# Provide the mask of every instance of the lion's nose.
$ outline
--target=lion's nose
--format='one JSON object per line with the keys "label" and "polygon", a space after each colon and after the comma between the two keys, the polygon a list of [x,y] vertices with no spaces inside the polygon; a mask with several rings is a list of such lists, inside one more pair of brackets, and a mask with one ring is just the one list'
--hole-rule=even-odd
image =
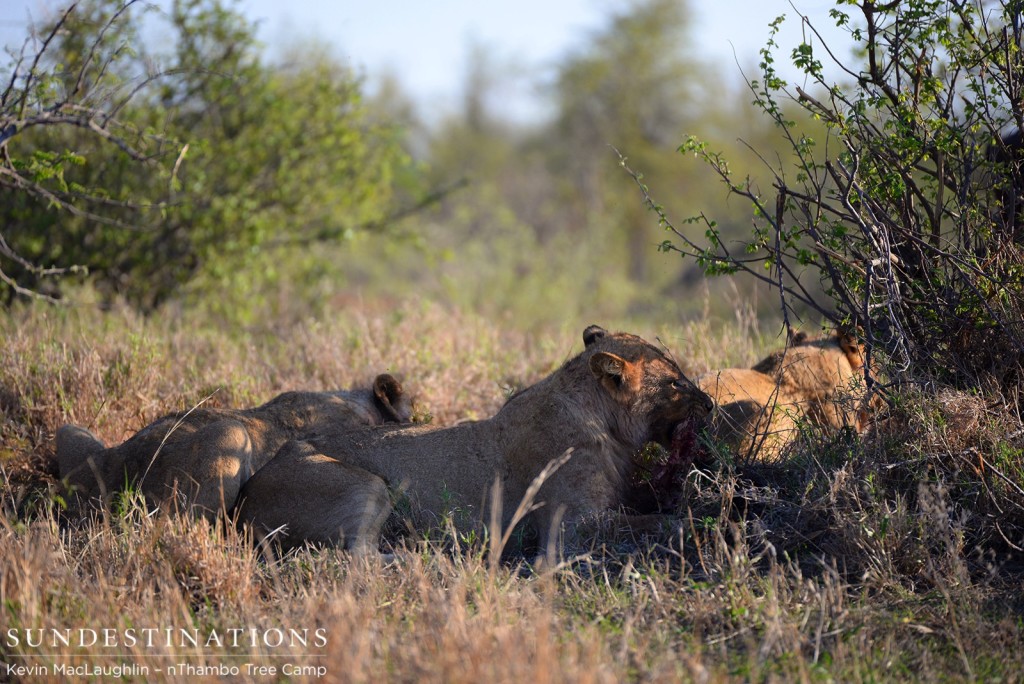
{"label": "lion's nose", "polygon": [[710,396],[703,392],[701,392],[701,404],[705,411],[709,413],[713,410],[715,405],[714,402]]}

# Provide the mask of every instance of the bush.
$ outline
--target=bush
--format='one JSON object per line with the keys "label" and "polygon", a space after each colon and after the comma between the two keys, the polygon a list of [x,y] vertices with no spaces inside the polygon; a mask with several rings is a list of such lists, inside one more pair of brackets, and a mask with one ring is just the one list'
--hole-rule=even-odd
{"label": "bush", "polygon": [[[1015,3],[1004,1],[984,9],[975,4],[920,0],[879,5],[868,0],[838,3],[829,15],[850,34],[859,61],[848,65],[835,58],[836,50],[805,40],[790,55],[810,86],[790,86],[775,69],[775,37],[782,18],[772,24],[772,38],[762,51],[761,78],[748,82],[756,107],[773,120],[788,141],[794,167],[778,164],[770,193],[734,176],[725,159],[694,138],[679,148],[704,160],[733,192],[753,202],[754,228],[741,253],[730,250],[713,220],[701,215],[689,221],[705,226],[706,244],[669,225],[675,234],[662,248],[695,257],[709,274],[744,272],[772,285],[779,292],[787,327],[795,305],[815,310],[831,322],[861,325],[870,351],[884,351],[893,380],[928,379],[961,388],[976,387],[1015,392],[1021,383],[1024,352],[1024,247],[1021,211],[1024,188],[1022,172],[1022,22]],[[825,140],[816,139],[798,127],[790,114],[793,104],[826,125]],[[830,80],[831,73],[850,80],[846,86]],[[857,22],[847,8],[860,12]],[[812,26],[807,35],[821,38]]]}
{"label": "bush", "polygon": [[[372,116],[362,101],[361,82],[350,70],[314,48],[289,56],[287,68],[263,64],[252,26],[224,0],[177,0],[160,19],[145,16],[142,5],[118,0],[96,0],[73,7],[42,31],[36,49],[19,54],[0,104],[0,238],[0,295],[46,291],[59,296],[62,284],[47,279],[73,266],[85,267],[108,302],[118,295],[142,310],[151,310],[189,286],[222,293],[244,287],[245,264],[287,246],[320,243],[338,240],[358,230],[382,225],[391,213],[397,174],[409,163],[393,126]],[[148,53],[137,38],[145,23],[156,21],[173,39],[173,51]],[[280,267],[280,258],[262,259]]]}

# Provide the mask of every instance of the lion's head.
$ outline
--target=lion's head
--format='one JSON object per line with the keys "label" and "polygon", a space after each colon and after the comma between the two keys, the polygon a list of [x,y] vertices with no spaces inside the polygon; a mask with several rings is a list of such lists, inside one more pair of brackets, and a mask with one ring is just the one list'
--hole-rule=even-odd
{"label": "lion's head", "polygon": [[679,430],[695,430],[714,407],[712,399],[687,378],[676,362],[659,349],[637,336],[626,333],[611,333],[593,324],[584,331],[585,355],[590,370],[610,396],[645,427],[646,433],[639,442],[653,441],[668,448],[678,439]]}

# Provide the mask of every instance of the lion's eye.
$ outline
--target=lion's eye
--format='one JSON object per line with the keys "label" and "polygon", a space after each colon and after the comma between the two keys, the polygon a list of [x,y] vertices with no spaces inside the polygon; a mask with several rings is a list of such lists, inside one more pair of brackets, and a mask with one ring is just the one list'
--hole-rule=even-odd
{"label": "lion's eye", "polygon": [[685,391],[688,387],[688,383],[681,379],[677,379],[672,382],[672,388],[677,391]]}

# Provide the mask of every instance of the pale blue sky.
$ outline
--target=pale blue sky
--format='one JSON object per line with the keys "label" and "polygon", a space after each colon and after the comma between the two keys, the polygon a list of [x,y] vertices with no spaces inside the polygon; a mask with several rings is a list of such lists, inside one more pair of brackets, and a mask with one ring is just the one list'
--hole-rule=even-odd
{"label": "pale blue sky", "polygon": [[[584,42],[588,34],[600,27],[611,12],[629,6],[626,0],[517,0],[513,2],[487,2],[483,0],[367,0],[347,2],[316,0],[240,0],[242,10],[260,22],[259,37],[269,48],[313,37],[329,42],[340,55],[364,72],[372,85],[374,78],[388,70],[396,75],[427,117],[432,118],[457,105],[469,45],[474,42],[490,47],[500,63],[515,65],[523,86],[504,93],[506,110],[525,117],[537,111],[538,96],[528,84],[542,83],[559,57]],[[780,44],[788,49],[800,41],[801,29],[796,12],[787,0],[690,0],[696,53],[721,63],[725,77],[738,79],[737,61],[746,68],[753,68],[768,34],[767,24],[780,13],[788,16]],[[53,0],[0,0],[0,43],[19,46],[29,18],[39,19],[66,3]],[[835,5],[831,0],[793,0],[798,10],[810,17],[819,28],[831,27],[826,11]]]}

